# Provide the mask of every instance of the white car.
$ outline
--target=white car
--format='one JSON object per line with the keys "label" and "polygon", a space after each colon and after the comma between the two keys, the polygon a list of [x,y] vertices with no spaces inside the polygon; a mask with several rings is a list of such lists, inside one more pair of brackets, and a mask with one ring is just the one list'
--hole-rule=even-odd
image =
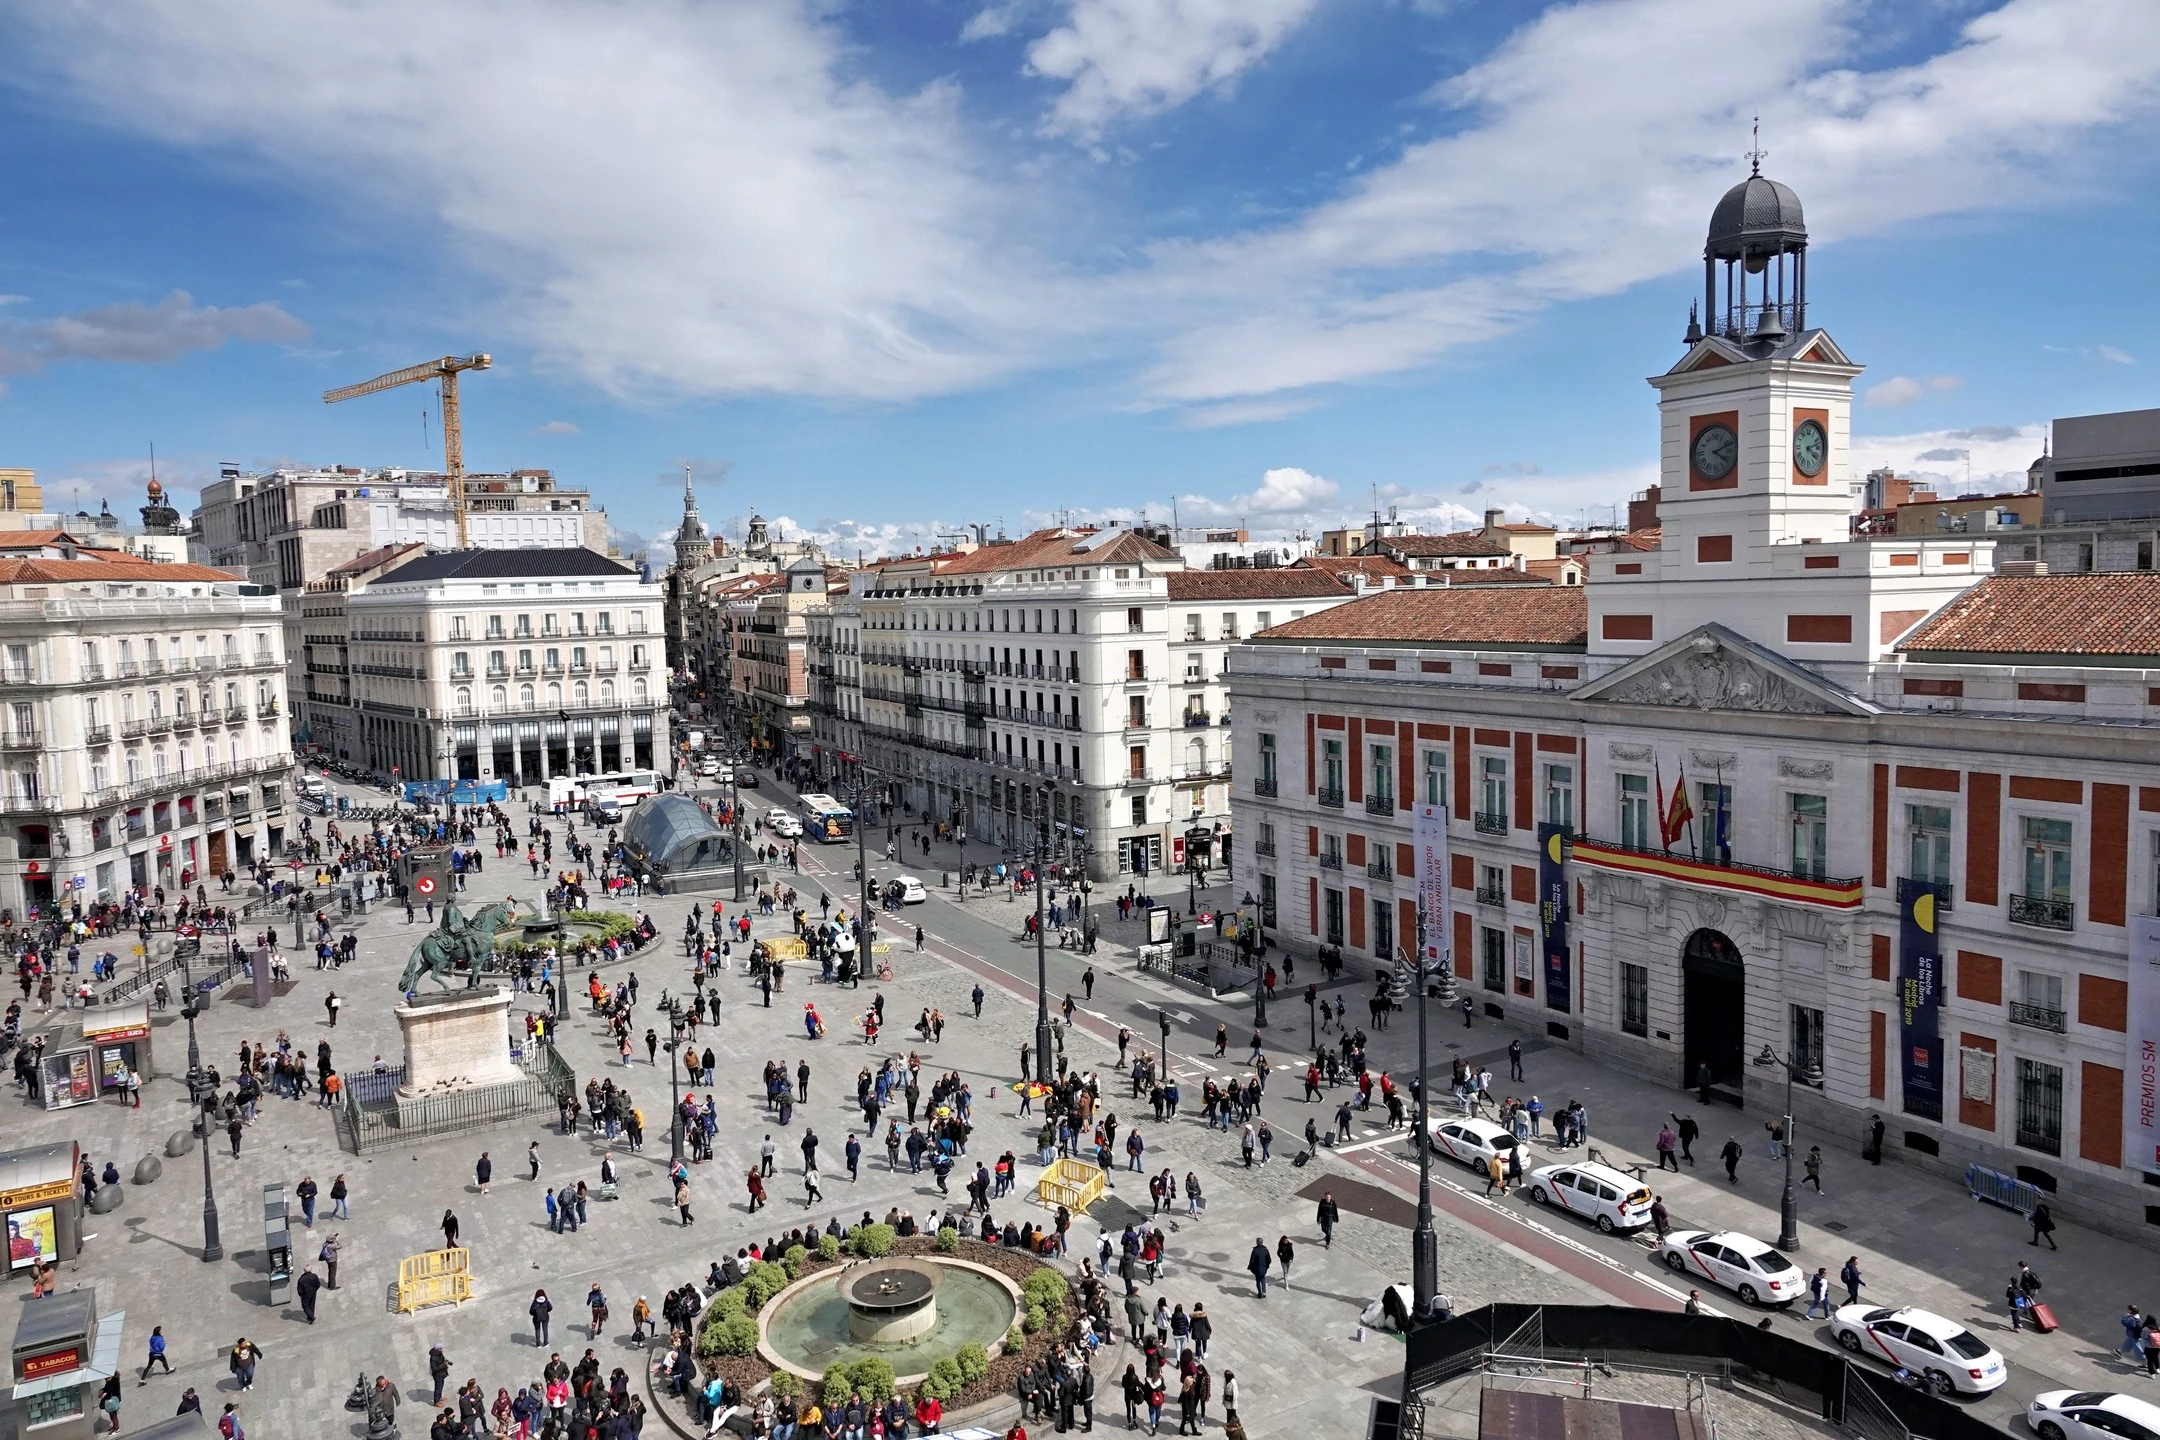
{"label": "white car", "polygon": [[2002,1386],[2008,1378],[2003,1356],[1960,1324],[1925,1310],[1853,1304],[1835,1310],[1831,1327],[1834,1339],[1850,1353],[1868,1355],[1931,1380],[1940,1386],[1968,1393],[1986,1393]]}
{"label": "white car", "polygon": [[902,905],[924,903],[927,899],[927,889],[919,878],[909,875],[895,876],[889,883],[889,888],[897,889]]}
{"label": "white car", "polygon": [[782,838],[799,838],[804,832],[804,827],[800,819],[791,814],[781,814],[769,818],[768,825],[773,834]]}
{"label": "white car", "polygon": [[1637,1230],[1650,1222],[1651,1192],[1639,1179],[1596,1161],[1549,1166],[1532,1172],[1527,1178],[1530,1198],[1537,1203],[1554,1205],[1594,1224],[1603,1233]]}
{"label": "white car", "polygon": [[1475,1117],[1454,1118],[1434,1118],[1429,1128],[1429,1139],[1434,1152],[1454,1159],[1481,1173],[1485,1172],[1488,1161],[1496,1152],[1505,1159],[1518,1145],[1517,1137],[1505,1127],[1490,1121]]}
{"label": "white car", "polygon": [[2160,1406],[2143,1398],[2103,1391],[2056,1391],[2041,1393],[2031,1401],[2027,1420],[2043,1440],[2160,1440]]}
{"label": "white car", "polygon": [[1745,1304],[1784,1306],[1803,1296],[1807,1287],[1804,1273],[1771,1245],[1738,1232],[1686,1231],[1671,1231],[1658,1246],[1659,1256],[1676,1272],[1709,1281],[1734,1292]]}

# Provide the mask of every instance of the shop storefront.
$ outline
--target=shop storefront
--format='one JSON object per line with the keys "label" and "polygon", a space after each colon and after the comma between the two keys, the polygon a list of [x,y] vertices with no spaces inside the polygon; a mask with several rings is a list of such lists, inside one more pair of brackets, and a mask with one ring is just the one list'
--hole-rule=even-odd
{"label": "shop storefront", "polygon": [[77,1182],[81,1154],[75,1142],[69,1141],[0,1154],[0,1222],[7,1234],[9,1271],[25,1271],[42,1261],[71,1262],[79,1254],[81,1239],[81,1200]]}
{"label": "shop storefront", "polygon": [[56,1110],[95,1102],[99,1097],[92,1052],[87,1046],[75,1045],[49,1050],[40,1059],[33,1077],[35,1092],[33,1096],[46,1110]]}

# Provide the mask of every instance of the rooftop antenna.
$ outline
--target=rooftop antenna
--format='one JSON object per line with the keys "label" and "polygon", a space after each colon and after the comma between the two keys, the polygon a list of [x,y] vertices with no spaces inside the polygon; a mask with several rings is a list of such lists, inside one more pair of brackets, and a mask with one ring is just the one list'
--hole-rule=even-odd
{"label": "rooftop antenna", "polygon": [[1753,118],[1751,137],[1751,149],[1744,157],[1751,161],[1751,175],[1759,176],[1761,162],[1768,157],[1768,152],[1762,149],[1759,144],[1760,121],[1758,115]]}

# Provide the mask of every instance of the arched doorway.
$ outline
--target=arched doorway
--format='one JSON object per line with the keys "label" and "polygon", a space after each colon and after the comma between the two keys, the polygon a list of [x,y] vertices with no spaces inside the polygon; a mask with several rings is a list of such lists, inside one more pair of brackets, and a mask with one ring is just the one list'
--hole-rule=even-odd
{"label": "arched doorway", "polygon": [[1713,1085],[1726,1090],[1737,1103],[1745,1068],[1745,969],[1739,949],[1725,934],[1706,928],[1692,932],[1683,951],[1683,1087],[1697,1087],[1702,1066],[1708,1065]]}

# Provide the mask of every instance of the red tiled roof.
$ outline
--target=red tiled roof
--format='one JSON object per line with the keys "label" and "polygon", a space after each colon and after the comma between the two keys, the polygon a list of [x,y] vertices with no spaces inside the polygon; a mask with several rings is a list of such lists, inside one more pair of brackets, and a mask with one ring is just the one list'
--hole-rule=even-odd
{"label": "red tiled roof", "polygon": [[1649,527],[1644,529],[1624,533],[1614,537],[1615,547],[1644,552],[1658,551],[1661,547],[1661,527]]}
{"label": "red tiled roof", "polygon": [[1173,571],[1166,576],[1169,601],[1224,601],[1270,599],[1320,598],[1350,594],[1352,586],[1336,574],[1323,569],[1277,568]]}
{"label": "red tiled roof", "polygon": [[1372,542],[1374,548],[1414,558],[1471,557],[1489,557],[1506,556],[1512,553],[1506,545],[1490,538],[1482,530],[1458,532],[1444,535],[1409,535],[1382,537]]}
{"label": "red tiled roof", "polygon": [[1405,579],[1414,574],[1410,569],[1392,558],[1384,555],[1364,555],[1344,557],[1310,555],[1299,560],[1292,568],[1307,568],[1324,571],[1340,576],[1363,575],[1369,580],[1390,577]]}
{"label": "red tiled roof", "polygon": [[1119,563],[1131,564],[1144,560],[1177,560],[1177,553],[1128,530],[1102,540],[1097,529],[1052,529],[1038,531],[1008,543],[986,545],[968,553],[938,558],[937,574],[979,574],[1044,565]]}
{"label": "red tiled roof", "polygon": [[60,560],[0,556],[0,583],[63,583],[73,581],[97,581],[152,580],[168,582],[195,582],[234,583],[242,578],[228,570],[187,563],[159,563],[130,556],[117,560]]}
{"label": "red tiled roof", "polygon": [[1583,586],[1522,585],[1396,587],[1262,632],[1260,637],[1271,641],[1364,643],[1378,641],[1501,648],[1527,646],[1581,648],[1587,643],[1587,597]]}
{"label": "red tiled roof", "polygon": [[1544,585],[1558,583],[1558,571],[1552,568],[1552,562],[1527,562],[1544,567],[1546,573],[1509,567],[1489,568],[1466,568],[1426,573],[1450,586],[1471,586]]}
{"label": "red tiled roof", "polygon": [[355,574],[378,566],[400,556],[425,549],[424,545],[419,542],[405,542],[376,548],[330,569],[327,575]]}
{"label": "red tiled roof", "polygon": [[1906,654],[1950,652],[2012,654],[2160,656],[2160,573],[2121,572],[2035,576],[1994,576],[1972,587],[1915,630],[1897,649]]}

